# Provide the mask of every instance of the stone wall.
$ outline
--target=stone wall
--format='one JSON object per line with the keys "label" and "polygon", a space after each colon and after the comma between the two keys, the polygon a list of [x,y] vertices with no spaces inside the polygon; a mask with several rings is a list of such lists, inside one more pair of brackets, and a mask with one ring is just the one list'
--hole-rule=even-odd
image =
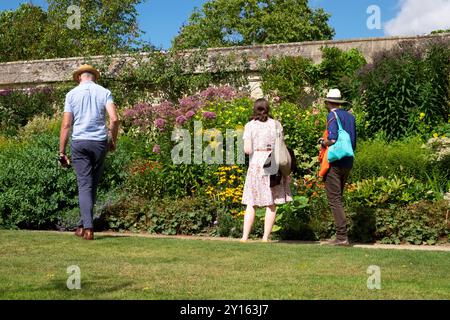
{"label": "stone wall", "polygon": [[[254,96],[262,95],[259,86],[258,66],[261,62],[272,56],[301,56],[312,59],[317,64],[321,59],[321,46],[337,47],[343,50],[354,48],[359,49],[370,63],[374,54],[383,50],[391,48],[402,42],[420,43],[439,38],[450,39],[450,33],[442,34],[425,36],[376,38],[329,41],[319,41],[266,45],[262,45],[208,49],[208,55],[211,60],[218,56],[232,56],[237,59],[245,56],[249,63],[249,68],[248,72],[250,84]],[[77,57],[73,58],[55,59],[0,63],[0,88],[23,87],[30,87],[60,82],[70,81],[73,70],[85,62],[86,58]],[[127,54],[113,57],[109,70],[112,74],[133,58]],[[99,56],[88,58],[91,63],[101,62],[105,57]],[[193,50],[185,50],[187,55]]]}

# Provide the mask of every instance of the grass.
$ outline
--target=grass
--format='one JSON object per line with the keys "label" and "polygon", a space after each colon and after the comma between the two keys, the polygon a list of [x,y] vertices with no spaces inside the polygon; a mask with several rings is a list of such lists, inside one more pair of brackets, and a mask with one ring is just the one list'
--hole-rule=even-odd
{"label": "grass", "polygon": [[[83,241],[70,234],[22,231],[0,231],[0,299],[450,299],[450,254],[446,252],[433,252],[331,247],[308,245],[273,243],[253,243],[243,244],[236,242],[100,236],[94,242]],[[381,290],[368,290],[367,285],[367,269],[371,264],[381,267]],[[78,265],[81,270],[81,290],[68,290],[66,284],[68,276],[66,269],[72,265]]]}

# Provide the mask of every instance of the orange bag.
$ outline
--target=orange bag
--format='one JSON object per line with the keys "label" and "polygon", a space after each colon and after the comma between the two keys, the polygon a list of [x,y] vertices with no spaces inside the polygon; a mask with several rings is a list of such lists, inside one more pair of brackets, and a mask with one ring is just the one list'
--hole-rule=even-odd
{"label": "orange bag", "polygon": [[[328,147],[324,148],[322,147],[319,154],[319,160],[320,164],[319,177],[323,177],[327,174],[330,167],[330,165],[328,161]],[[323,136],[324,140],[328,138],[328,130],[325,130]]]}

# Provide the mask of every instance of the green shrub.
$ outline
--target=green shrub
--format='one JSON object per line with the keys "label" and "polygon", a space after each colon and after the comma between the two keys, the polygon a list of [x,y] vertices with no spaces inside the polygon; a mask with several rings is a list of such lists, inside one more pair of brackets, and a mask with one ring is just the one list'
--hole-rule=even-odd
{"label": "green shrub", "polygon": [[280,98],[281,100],[298,104],[302,104],[309,97],[311,93],[308,88],[310,88],[314,85],[316,81],[314,78],[314,63],[309,59],[304,58],[300,56],[296,57],[286,57],[274,58],[269,59],[265,64],[261,66],[261,72],[262,82],[261,87],[265,94],[269,94]]}
{"label": "green shrub", "polygon": [[301,105],[308,105],[319,96],[323,89],[335,87],[340,88],[345,98],[351,101],[358,96],[360,82],[357,76],[357,71],[366,64],[364,56],[356,49],[352,49],[348,51],[343,51],[335,47],[322,47],[322,63],[314,65],[312,60],[301,57],[272,57],[268,61],[261,65],[262,89],[265,93],[279,98],[283,101],[294,103]]}
{"label": "green shrub", "polygon": [[32,140],[15,144],[0,151],[0,209],[4,227],[11,228],[47,228],[52,227],[61,211],[69,210],[77,206],[76,179],[73,170],[64,170],[59,167],[57,154],[59,139],[54,136],[43,134]]}
{"label": "green shrub", "polygon": [[[437,124],[448,121],[449,114],[448,110],[450,58],[449,42],[435,42],[417,47],[410,43],[405,43],[396,48],[381,53],[376,56],[373,63],[369,65],[361,72],[360,77],[362,84],[361,89],[369,123],[369,129],[372,136],[380,131],[384,131],[388,139],[397,139],[409,134],[415,134],[419,131],[429,131]],[[423,123],[425,123],[428,130],[423,130]]]}
{"label": "green shrub", "polygon": [[215,234],[221,237],[225,237],[240,238],[242,237],[243,223],[243,219],[232,216],[227,210],[219,210],[216,222],[216,229]]}
{"label": "green shrub", "polygon": [[376,211],[376,237],[384,243],[393,243],[397,244],[405,242],[415,244],[434,244],[439,241],[443,241],[447,242],[449,240],[448,236],[450,233],[450,225],[448,218],[449,205],[447,201],[429,202],[431,201],[421,201],[416,204],[409,205],[405,207],[396,208],[395,210],[389,209],[380,209]]}
{"label": "green shrub", "polygon": [[217,210],[214,203],[207,198],[199,197],[191,197],[180,199],[171,199],[169,198],[149,200],[141,197],[132,197],[126,196],[110,206],[104,208],[102,213],[108,222],[111,229],[116,230],[147,231],[151,233],[157,233],[174,235],[175,234],[198,234],[209,231],[213,225],[217,215]]}
{"label": "green shrub", "polygon": [[56,219],[56,229],[60,231],[71,231],[75,230],[78,226],[78,225],[80,218],[80,212],[78,207],[73,207],[75,208],[64,210],[64,209],[59,212]]}
{"label": "green shrub", "polygon": [[[50,229],[57,227],[69,229],[73,227],[74,216],[78,206],[76,174],[73,169],[62,169],[58,162],[58,155],[59,137],[52,134],[43,133],[21,140],[12,138],[0,148],[0,212],[3,228],[29,228]],[[99,197],[113,187],[118,187],[126,178],[127,172],[123,170],[131,155],[125,148],[119,149],[122,144],[120,139],[118,152],[107,155],[103,180],[98,191]]]}
{"label": "green shrub", "polygon": [[21,138],[26,139],[30,139],[33,135],[50,134],[56,136],[59,134],[62,120],[62,115],[56,114],[51,117],[44,115],[39,115],[35,116],[24,126],[20,128],[18,134]]}
{"label": "green shrub", "polygon": [[295,196],[292,202],[287,203],[278,207],[277,212],[277,219],[279,220],[276,224],[277,228],[274,229],[278,238],[285,240],[293,240],[297,239],[308,240],[316,240],[316,235],[310,225],[311,219],[309,199],[303,196]]}
{"label": "green shrub", "polygon": [[[430,139],[427,143],[427,147],[433,152],[431,159],[433,164],[438,170],[440,174],[440,180],[445,182],[445,181],[449,182],[450,178],[450,137],[445,137],[441,138],[434,138]],[[450,190],[446,184],[444,192]]]}
{"label": "green shrub", "polygon": [[55,100],[54,95],[54,90],[50,88],[44,88],[40,89],[32,89],[27,91],[7,89],[0,91],[0,130],[3,134],[10,135],[15,135],[20,127],[25,125],[36,115],[40,115],[51,116],[55,112],[54,107]]}
{"label": "green shrub", "polygon": [[413,177],[421,181],[426,182],[428,176],[433,169],[430,162],[431,152],[422,146],[425,144],[418,138],[409,138],[389,143],[381,139],[377,139],[364,141],[358,141],[354,166],[351,173],[351,181],[359,181],[376,177],[390,177],[394,175],[400,175],[406,177]]}
{"label": "green shrub", "polygon": [[393,206],[403,206],[417,202],[421,200],[427,200],[432,201],[443,197],[439,194],[438,194],[427,185],[418,181],[413,178],[404,177],[394,177],[390,178],[381,177],[363,180],[356,183],[353,188],[349,190],[346,194],[348,201],[354,205],[358,205],[362,207],[381,208],[388,208]]}
{"label": "green shrub", "polygon": [[365,65],[366,61],[363,55],[356,49],[351,49],[347,51],[343,51],[335,47],[322,47],[322,62],[317,67],[317,77],[322,88],[339,88],[343,96],[349,101],[351,101],[358,97],[360,82],[357,76],[357,71]]}
{"label": "green shrub", "polygon": [[128,169],[131,165],[132,161],[140,158],[143,147],[136,139],[123,135],[119,135],[117,145],[117,150],[113,153],[108,153],[105,162],[105,168],[99,186],[100,194],[104,191],[115,189],[122,186],[128,178],[130,174]]}

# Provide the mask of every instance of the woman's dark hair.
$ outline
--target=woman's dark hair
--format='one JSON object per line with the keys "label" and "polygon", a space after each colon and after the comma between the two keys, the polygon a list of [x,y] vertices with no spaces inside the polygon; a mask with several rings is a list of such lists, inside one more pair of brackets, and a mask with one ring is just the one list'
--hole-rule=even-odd
{"label": "woman's dark hair", "polygon": [[262,98],[256,100],[253,109],[253,114],[251,118],[251,120],[257,120],[262,122],[266,122],[268,120],[269,116],[270,106],[269,108],[269,103],[266,99]]}

